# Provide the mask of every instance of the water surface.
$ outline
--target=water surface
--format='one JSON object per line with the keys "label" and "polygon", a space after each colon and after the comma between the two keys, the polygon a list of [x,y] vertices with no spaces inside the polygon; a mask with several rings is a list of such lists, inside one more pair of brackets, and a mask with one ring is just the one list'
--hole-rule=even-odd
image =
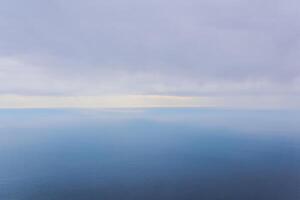
{"label": "water surface", "polygon": [[0,110],[0,200],[58,200],[73,199],[130,200],[134,199],[157,200],[196,199],[217,200],[300,200],[300,111],[258,111],[203,109],[122,109],[100,110],[47,110],[43,109],[29,110]]}

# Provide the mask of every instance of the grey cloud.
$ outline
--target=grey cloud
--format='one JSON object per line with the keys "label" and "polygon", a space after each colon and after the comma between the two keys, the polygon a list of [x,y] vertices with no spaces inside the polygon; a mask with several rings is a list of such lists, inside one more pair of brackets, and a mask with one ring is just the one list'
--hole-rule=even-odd
{"label": "grey cloud", "polygon": [[[125,0],[98,1],[94,0],[55,0],[51,1],[31,0],[26,1],[14,0],[3,0],[0,6],[0,57],[27,60],[22,64],[14,67],[22,73],[34,73],[29,66],[33,66],[43,72],[29,75],[35,84],[4,84],[7,92],[23,91],[31,93],[45,91],[61,93],[74,93],[88,88],[89,93],[113,92],[111,93],[170,93],[174,94],[229,93],[280,93],[284,92],[297,93],[300,73],[300,28],[298,24],[300,17],[300,4],[295,0],[252,0],[192,0],[188,1],[170,0],[153,0],[149,1]],[[44,79],[53,84],[37,87]],[[13,72],[5,75],[14,80]]]}

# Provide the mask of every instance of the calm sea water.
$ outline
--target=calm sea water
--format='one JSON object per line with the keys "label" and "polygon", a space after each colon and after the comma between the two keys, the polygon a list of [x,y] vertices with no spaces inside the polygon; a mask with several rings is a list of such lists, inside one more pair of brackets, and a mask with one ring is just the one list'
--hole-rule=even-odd
{"label": "calm sea water", "polygon": [[234,200],[300,200],[300,111],[258,111],[203,109],[123,109],[101,110],[29,110],[0,110],[0,200],[136,200]]}

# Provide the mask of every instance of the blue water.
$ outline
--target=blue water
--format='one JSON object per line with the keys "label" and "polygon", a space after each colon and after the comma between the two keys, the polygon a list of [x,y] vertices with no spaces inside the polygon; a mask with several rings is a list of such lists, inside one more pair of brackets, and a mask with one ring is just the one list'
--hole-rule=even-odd
{"label": "blue water", "polygon": [[225,200],[300,200],[300,111],[263,111],[200,109],[139,109],[63,110],[27,109],[29,110],[0,110],[0,200],[128,200]]}

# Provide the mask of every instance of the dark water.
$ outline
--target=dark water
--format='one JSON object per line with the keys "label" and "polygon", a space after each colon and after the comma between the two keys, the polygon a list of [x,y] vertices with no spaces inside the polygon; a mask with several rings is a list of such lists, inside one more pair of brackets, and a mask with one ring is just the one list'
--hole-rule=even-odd
{"label": "dark water", "polygon": [[182,200],[300,200],[300,112],[294,111],[239,111],[204,109],[153,109],[143,110],[134,109],[130,110],[0,110],[0,200],[136,200]]}

